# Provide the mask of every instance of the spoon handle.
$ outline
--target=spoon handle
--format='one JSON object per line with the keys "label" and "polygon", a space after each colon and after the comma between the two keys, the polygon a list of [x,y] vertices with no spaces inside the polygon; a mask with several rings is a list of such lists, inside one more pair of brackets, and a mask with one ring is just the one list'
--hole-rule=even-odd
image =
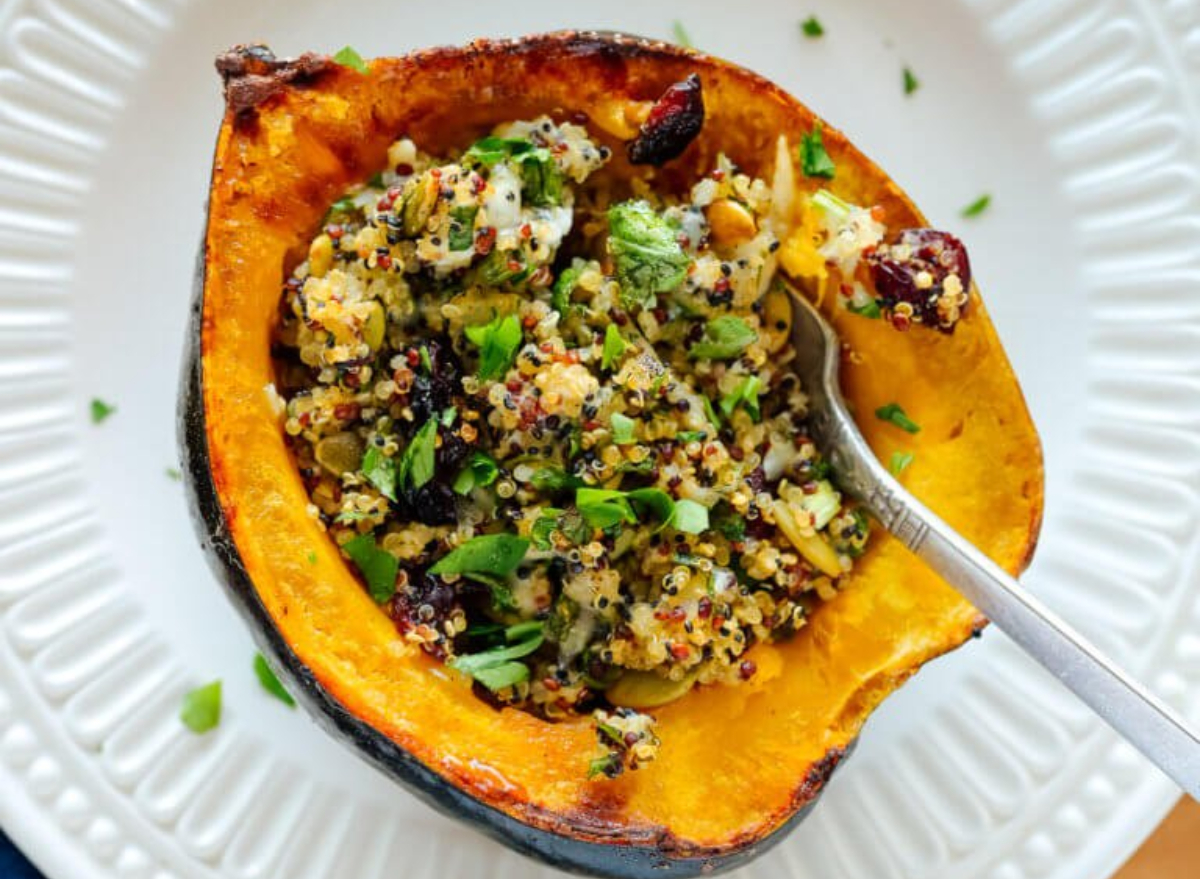
{"label": "spoon handle", "polygon": [[1179,785],[1191,798],[1200,800],[1200,739],[1186,721],[1108,658],[1090,642],[932,512],[910,496],[901,500],[881,485],[867,502],[884,526],[1034,658]]}

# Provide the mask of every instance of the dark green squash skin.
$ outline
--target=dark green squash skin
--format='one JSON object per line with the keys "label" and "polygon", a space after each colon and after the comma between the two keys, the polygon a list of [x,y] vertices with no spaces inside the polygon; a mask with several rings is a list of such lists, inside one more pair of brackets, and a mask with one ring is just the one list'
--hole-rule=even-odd
{"label": "dark green squash skin", "polygon": [[[257,593],[234,542],[212,478],[206,432],[200,345],[203,307],[205,264],[202,244],[196,270],[194,292],[188,320],[177,415],[177,437],[190,516],[208,563],[252,633],[255,641],[289,691],[327,733],[440,812],[469,825],[514,850],[553,867],[585,875],[623,879],[674,879],[719,873],[742,866],[779,843],[815,806],[816,798],[806,803],[775,831],[742,847],[713,854],[673,854],[671,838],[645,837],[645,843],[622,840],[605,843],[572,837],[565,825],[562,834],[534,827],[482,802],[447,781],[387,737],[351,713],[320,684],[279,633]],[[811,771],[801,790],[822,791],[834,769],[847,754],[833,751]]]}

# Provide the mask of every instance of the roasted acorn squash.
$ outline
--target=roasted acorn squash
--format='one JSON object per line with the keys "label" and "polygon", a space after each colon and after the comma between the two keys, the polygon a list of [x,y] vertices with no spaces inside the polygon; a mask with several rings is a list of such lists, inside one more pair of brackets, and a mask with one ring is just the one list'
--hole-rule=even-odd
{"label": "roasted acorn squash", "polygon": [[[434,154],[462,147],[500,120],[583,113],[616,150],[637,131],[635,106],[694,73],[702,79],[708,121],[685,153],[658,172],[658,186],[685,187],[723,151],[751,173],[770,177],[780,133],[797,145],[816,120],[801,103],[753,73],[706,55],[644,40],[586,33],[559,33],[510,41],[488,41],[372,61],[366,74],[315,55],[280,62],[260,47],[238,49],[220,59],[228,103],[217,144],[181,403],[181,439],[197,524],[214,566],[259,639],[296,693],[331,731],[426,800],[521,851],[571,869],[608,876],[687,875],[734,866],[767,848],[807,811],[877,705],[927,661],[954,648],[986,624],[977,611],[887,536],[877,535],[844,589],[790,642],[753,648],[759,672],[747,685],[705,687],[655,711],[664,745],[657,762],[613,781],[586,779],[585,768],[596,744],[586,716],[550,724],[517,710],[496,711],[430,656],[404,645],[314,519],[266,387],[272,382],[271,336],[279,308],[281,283],[333,199],[383,166],[388,143],[403,133]],[[846,395],[860,414],[899,398],[920,403],[923,431],[901,437],[916,459],[904,478],[913,492],[1012,573],[1022,569],[1033,552],[1042,506],[1042,466],[1038,440],[1013,373],[976,292],[969,313],[952,335],[919,329],[907,333],[841,313],[839,329],[855,353],[844,369]],[[895,183],[830,127],[824,142],[838,169],[834,190],[859,204],[882,204],[895,228],[924,225],[921,215]],[[896,430],[868,415],[859,424],[882,459],[900,446]],[[640,171],[619,158],[604,171],[618,180]],[[797,172],[798,186],[818,185]]]}

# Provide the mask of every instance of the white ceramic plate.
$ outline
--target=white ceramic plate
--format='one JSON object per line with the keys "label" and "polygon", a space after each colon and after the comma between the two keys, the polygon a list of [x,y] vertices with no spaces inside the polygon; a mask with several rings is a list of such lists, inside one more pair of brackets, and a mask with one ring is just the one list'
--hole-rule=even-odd
{"label": "white ceramic plate", "polygon": [[[54,879],[93,877],[336,877],[529,875],[532,865],[420,805],[261,691],[250,672],[251,642],[204,566],[175,481],[173,421],[179,354],[220,96],[211,58],[234,41],[267,40],[283,54],[353,44],[365,54],[397,53],[420,45],[575,25],[666,36],[679,15],[698,44],[759,70],[809,102],[905,184],[934,220],[968,239],[979,279],[1043,433],[1048,461],[1048,506],[1041,551],[1027,582],[1188,714],[1200,708],[1200,583],[1195,575],[1200,464],[1200,4],[1192,0],[999,0],[691,2],[676,10],[636,0],[595,4],[257,0],[20,0],[0,4],[0,734],[0,822]],[[745,875],[861,879],[950,877],[1100,879],[1131,853],[1174,801],[1175,791],[993,631],[925,672],[884,707],[808,822]],[[225,679],[227,716],[217,732],[196,738],[175,719],[181,692],[215,676]],[[115,402],[119,412],[99,428],[86,417],[92,396]],[[959,219],[958,210],[986,190],[994,207],[977,221]],[[828,35],[805,41],[796,23],[815,11]],[[907,99],[900,86],[905,63],[923,84]]]}

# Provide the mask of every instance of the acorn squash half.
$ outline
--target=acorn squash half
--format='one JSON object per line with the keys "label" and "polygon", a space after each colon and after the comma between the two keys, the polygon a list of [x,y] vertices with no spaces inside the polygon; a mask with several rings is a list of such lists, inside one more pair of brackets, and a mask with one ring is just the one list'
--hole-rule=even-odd
{"label": "acorn squash half", "polygon": [[[810,808],[874,708],[924,663],[958,646],[986,623],[980,614],[893,540],[878,533],[841,592],[790,642],[753,648],[759,673],[746,685],[705,687],[655,711],[663,744],[656,762],[614,780],[587,780],[586,766],[597,745],[587,716],[550,724],[520,710],[497,710],[474,696],[468,684],[424,653],[403,643],[306,508],[309,502],[266,388],[273,382],[271,343],[283,282],[334,199],[384,166],[387,145],[404,134],[434,155],[463,147],[496,123],[548,113],[564,118],[581,112],[622,158],[621,141],[636,133],[628,102],[654,100],[670,85],[696,72],[703,82],[707,121],[687,152],[658,172],[656,185],[683,189],[723,151],[750,173],[770,179],[779,134],[798,144],[816,120],[807,108],[764,78],[710,56],[660,43],[605,34],[563,32],[509,41],[487,41],[371,61],[367,74],[312,54],[281,62],[260,47],[237,49],[220,59],[228,105],[218,138],[182,391],[180,433],[196,524],[213,566],[291,689],[331,732],[428,802],[527,854],[565,868],[606,876],[684,876],[737,866],[775,842]],[[844,369],[845,389],[869,441],[883,460],[902,446],[916,456],[904,479],[914,493],[1010,572],[1021,571],[1033,552],[1043,504],[1040,446],[1016,380],[976,291],[967,315],[952,335],[918,328],[908,333],[840,312],[838,328],[855,353]],[[926,225],[918,210],[892,181],[832,127],[823,136],[839,173],[829,188],[853,203],[884,206],[892,228]],[[897,398],[920,415],[922,431],[910,437],[869,414]],[[618,158],[603,171],[618,183],[638,170]],[[799,187],[825,185],[796,174]]]}

